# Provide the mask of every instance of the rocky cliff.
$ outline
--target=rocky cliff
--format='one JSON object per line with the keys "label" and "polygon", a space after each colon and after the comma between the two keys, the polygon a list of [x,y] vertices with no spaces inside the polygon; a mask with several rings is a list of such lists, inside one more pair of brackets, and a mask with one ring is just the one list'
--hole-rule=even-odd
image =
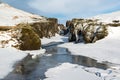
{"label": "rocky cliff", "polygon": [[59,21],[55,18],[48,18],[41,16],[40,16],[23,11],[12,7],[7,4],[3,3],[1,3],[0,6],[0,14],[1,12],[0,17],[1,17],[0,20],[0,47],[7,47],[12,46],[18,49],[25,50],[33,50],[40,49],[41,45],[41,43],[40,39],[44,37],[51,38],[49,37],[56,35],[54,34],[58,32],[58,26],[57,28],[58,22]]}
{"label": "rocky cliff", "polygon": [[69,29],[69,40],[68,38],[69,41],[82,42],[80,41],[87,43],[91,43],[96,42],[96,41],[101,39],[108,35],[107,27],[109,27],[107,25],[100,22],[99,23],[97,19],[91,20],[93,19],[73,19],[71,20],[66,22],[66,25]]}

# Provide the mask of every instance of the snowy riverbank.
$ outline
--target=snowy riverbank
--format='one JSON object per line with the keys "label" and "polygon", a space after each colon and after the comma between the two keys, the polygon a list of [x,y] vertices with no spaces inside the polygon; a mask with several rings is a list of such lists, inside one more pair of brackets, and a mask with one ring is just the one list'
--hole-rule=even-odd
{"label": "snowy riverbank", "polygon": [[[66,48],[70,51],[72,55],[80,55],[89,57],[97,60],[100,62],[105,62],[103,61],[110,62],[109,67],[109,68],[105,70],[96,68],[94,67],[87,67],[75,64],[69,63],[62,63],[54,67],[50,68],[45,72],[45,76],[48,77],[44,80],[67,80],[67,79],[71,80],[75,79],[76,80],[81,80],[79,79],[88,80],[88,79],[95,80],[119,80],[120,78],[120,65],[119,58],[120,54],[119,47],[120,41],[119,43],[120,37],[120,33],[119,35],[120,29],[120,27],[110,27],[109,30],[109,35],[105,38],[96,42],[96,43],[91,44],[87,44],[81,43],[76,44],[73,42],[67,42],[67,37],[61,36],[56,34],[56,36],[49,39],[45,38],[42,39],[42,45],[44,45],[53,42],[59,43],[60,42],[66,42],[63,44],[59,44],[58,47]],[[37,54],[35,55],[42,54],[45,52],[45,49],[38,50],[34,51],[23,51],[17,50],[13,48],[0,48],[1,52],[0,51],[0,56],[1,62],[0,60],[0,65],[3,65],[1,66],[0,67],[0,78],[4,78],[7,74],[13,70],[13,66],[16,61],[20,61],[21,60],[28,54],[25,53]],[[60,51],[59,55],[60,54],[64,53],[64,51]]]}
{"label": "snowy riverbank", "polygon": [[16,61],[22,60],[25,56],[26,56],[28,55],[20,51],[13,48],[0,48],[0,79],[5,77],[7,74],[13,70],[13,65],[14,65]]}
{"label": "snowy riverbank", "polygon": [[[96,43],[91,44],[87,44],[81,43],[75,44],[74,42],[68,43],[66,37],[64,37],[57,35],[57,36],[50,39],[47,39],[47,41],[52,42],[56,41],[55,40],[59,42],[59,41],[63,42],[65,41],[66,43],[60,45],[57,47],[61,47],[68,48],[72,55],[81,55],[85,56],[98,60],[100,62],[110,62],[109,67],[107,70],[104,70],[92,67],[90,68],[78,66],[79,67],[75,68],[72,67],[77,65],[66,63],[64,63],[60,65],[50,69],[46,72],[46,77],[49,77],[45,80],[67,80],[65,79],[74,80],[72,79],[80,80],[78,79],[89,80],[87,79],[89,76],[93,78],[95,78],[91,80],[119,80],[120,78],[120,72],[119,74],[120,68],[120,53],[119,49],[120,45],[118,44],[120,44],[119,39],[120,41],[120,36],[119,31],[120,33],[120,27],[109,27],[109,35],[105,38],[96,42]],[[86,77],[87,73],[88,74],[90,73],[92,73],[88,76]],[[98,79],[96,79],[96,76],[101,77]],[[92,74],[97,75],[93,77],[93,75],[91,76],[91,74]],[[81,73],[81,72],[86,74],[84,74],[80,75]],[[82,69],[82,70],[80,69],[81,67]],[[45,43],[47,43],[46,41]],[[79,75],[77,75],[78,73]],[[87,72],[84,72],[85,71]]]}
{"label": "snowy riverbank", "polygon": [[120,49],[119,51],[120,44],[119,46],[120,42],[120,36],[119,31],[120,33],[120,27],[109,27],[109,35],[105,38],[96,42],[97,43],[89,44],[80,43],[78,44],[70,43],[66,43],[59,46],[59,47],[63,47],[68,48],[70,52],[74,55],[81,55],[93,58],[101,62],[104,61],[112,62],[113,63],[120,64]]}
{"label": "snowy riverbank", "polygon": [[13,69],[14,64],[18,61],[20,61],[27,56],[28,52],[29,53],[34,56],[31,56],[34,58],[38,55],[43,54],[45,51],[45,49],[30,51],[23,51],[15,49],[15,48],[10,47],[8,48],[0,48],[0,79],[1,79],[8,75],[8,72],[9,74],[12,70],[13,72],[14,67]]}

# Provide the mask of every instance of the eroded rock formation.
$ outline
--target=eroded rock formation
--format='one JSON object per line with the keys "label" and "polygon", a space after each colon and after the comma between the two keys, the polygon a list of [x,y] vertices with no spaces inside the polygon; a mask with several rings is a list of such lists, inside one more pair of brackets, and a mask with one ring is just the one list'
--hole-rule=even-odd
{"label": "eroded rock formation", "polygon": [[35,50],[40,49],[41,45],[41,43],[40,39],[44,37],[51,38],[49,37],[56,35],[54,34],[58,33],[58,22],[56,18],[48,18],[47,20],[43,22],[27,23],[21,23],[15,26],[10,27],[6,28],[8,27],[2,27],[1,26],[0,31],[1,29],[0,34],[1,32],[0,37],[1,37],[0,42],[1,43],[0,47],[5,47],[12,46],[18,49],[23,50]]}
{"label": "eroded rock formation", "polygon": [[69,39],[67,40],[71,41],[75,41],[78,42],[82,41],[86,43],[92,43],[96,42],[96,41],[101,39],[108,35],[107,27],[108,26],[102,23],[96,21],[99,21],[96,19],[97,20],[87,19],[72,19],[71,21],[67,21],[66,24],[66,25],[69,29]]}
{"label": "eroded rock formation", "polygon": [[55,36],[55,33],[58,33],[58,29],[57,24],[58,26],[58,20],[55,18],[49,18],[48,17],[47,22],[43,22],[31,23],[30,26],[31,26],[35,29],[34,30],[39,36],[41,38],[45,37],[50,38],[51,36]]}

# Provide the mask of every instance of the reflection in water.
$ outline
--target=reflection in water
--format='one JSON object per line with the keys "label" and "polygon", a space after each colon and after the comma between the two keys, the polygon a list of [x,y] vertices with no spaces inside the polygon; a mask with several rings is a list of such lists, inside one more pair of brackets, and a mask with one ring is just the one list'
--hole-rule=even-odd
{"label": "reflection in water", "polygon": [[[46,51],[45,55],[44,55],[39,59],[40,61],[36,69],[36,71],[35,69],[32,73],[24,75],[17,74],[11,73],[4,79],[2,80],[38,80],[42,79],[41,80],[45,79],[45,73],[49,68],[53,68],[63,63],[67,62],[80,65],[88,67],[94,67],[103,69],[107,69],[109,67],[105,64],[101,63],[97,63],[97,60],[95,60],[91,58],[83,56],[71,55],[69,51],[67,50],[69,49],[58,47],[55,46],[57,45],[53,45],[51,46],[43,46],[45,47],[47,51]],[[49,57],[48,54],[51,54]]]}
{"label": "reflection in water", "polygon": [[73,60],[72,58],[73,62],[71,63],[77,64],[88,67],[94,67],[102,69],[107,69],[108,67],[106,64],[102,63],[98,63],[97,60],[87,57],[83,56],[76,56],[74,55],[72,56]]}

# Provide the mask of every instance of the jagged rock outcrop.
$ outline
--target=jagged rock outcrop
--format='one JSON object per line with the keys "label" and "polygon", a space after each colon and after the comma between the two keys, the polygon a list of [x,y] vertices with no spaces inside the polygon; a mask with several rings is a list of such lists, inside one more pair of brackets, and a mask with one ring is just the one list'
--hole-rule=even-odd
{"label": "jagged rock outcrop", "polygon": [[50,38],[51,36],[55,36],[56,33],[58,33],[58,26],[57,28],[58,20],[55,18],[48,18],[46,22],[38,22],[29,24],[34,28],[34,30],[39,36],[41,38],[45,37]]}
{"label": "jagged rock outcrop", "polygon": [[88,19],[72,19],[71,21],[67,21],[66,24],[67,28],[68,27],[70,31],[69,32],[69,39],[67,40],[71,41],[75,41],[78,42],[82,41],[86,43],[91,43],[96,42],[96,41],[101,39],[108,35],[107,26],[107,25],[97,22],[99,20],[95,19],[96,20]]}

